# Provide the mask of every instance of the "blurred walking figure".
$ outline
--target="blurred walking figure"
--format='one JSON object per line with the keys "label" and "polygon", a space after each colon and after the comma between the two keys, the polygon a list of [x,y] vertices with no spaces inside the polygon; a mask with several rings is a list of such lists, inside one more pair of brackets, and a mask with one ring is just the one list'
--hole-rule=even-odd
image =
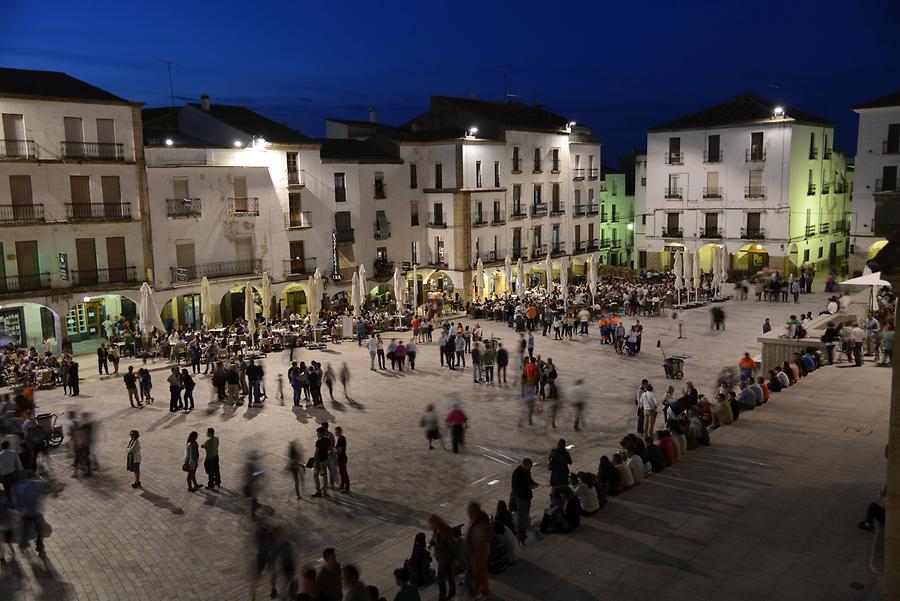
{"label": "blurred walking figure", "polygon": [[458,453],[460,446],[464,444],[464,432],[467,426],[468,419],[466,415],[459,406],[459,403],[454,403],[452,408],[448,413],[445,421],[451,432],[452,449],[453,453]]}
{"label": "blurred walking figure", "polygon": [[244,472],[244,485],[242,491],[245,497],[249,497],[251,504],[251,517],[256,519],[256,513],[260,505],[258,498],[264,472],[258,464],[259,457],[256,451],[252,450],[248,453],[248,457]]}
{"label": "blurred walking figure", "polygon": [[349,368],[346,362],[343,362],[339,375],[340,382],[343,388],[345,398],[349,400],[348,387],[349,382],[350,378]]}
{"label": "blurred walking figure", "polygon": [[436,411],[433,403],[429,403],[426,408],[420,419],[420,427],[424,428],[429,450],[433,450],[433,441],[440,440],[442,449],[446,449],[445,448],[440,432],[438,418]]}
{"label": "blurred walking figure", "polygon": [[201,488],[197,482],[196,477],[196,472],[199,462],[199,447],[197,442],[198,434],[195,430],[189,434],[186,444],[183,467],[183,471],[187,472],[187,478],[188,492],[194,492]]}
{"label": "blurred walking figure", "polygon": [[312,497],[327,497],[327,471],[328,457],[332,447],[331,439],[327,436],[325,427],[321,426],[316,430],[317,438],[315,445],[314,468],[314,479],[316,490]]}
{"label": "blurred walking figure", "polygon": [[341,492],[350,493],[350,481],[347,469],[348,458],[347,451],[347,441],[344,435],[341,427],[336,427],[335,431],[336,437],[335,445],[338,467],[340,478],[339,488]]}
{"label": "blurred walking figure", "polygon": [[184,396],[183,403],[185,412],[194,411],[194,404],[193,391],[195,387],[195,382],[187,369],[183,369],[181,373],[181,382],[184,392]]}
{"label": "blurred walking figure", "polygon": [[126,448],[127,456],[126,466],[128,471],[134,473],[134,481],[131,488],[141,488],[140,474],[141,452],[141,447],[139,439],[139,432],[136,430],[131,430],[129,434],[130,438]]}
{"label": "blurred walking figure", "polygon": [[301,499],[301,493],[305,484],[305,475],[306,467],[302,457],[302,449],[298,441],[293,441],[289,443],[288,456],[288,464],[287,469],[291,474],[293,480],[295,493],[298,500]]}
{"label": "blurred walking figure", "polygon": [[41,510],[43,502],[48,492],[48,486],[34,474],[32,478],[18,482],[13,488],[13,496],[16,501],[16,508],[20,513],[20,525],[21,533],[20,546],[23,550],[28,548],[31,529],[35,528],[36,550],[40,556],[44,557],[43,529],[44,519]]}
{"label": "blurred walking figure", "polygon": [[575,413],[574,426],[574,431],[580,431],[583,417],[583,413],[586,405],[587,397],[587,390],[584,384],[584,380],[579,377],[567,391],[568,397],[573,407]]}
{"label": "blurred walking figure", "polygon": [[278,598],[278,589],[277,584],[279,567],[287,584],[287,599],[294,599],[298,591],[298,587],[295,575],[295,564],[294,549],[286,528],[282,525],[274,523],[268,520],[260,520],[257,525],[255,539],[257,553],[254,577],[251,584],[251,600],[255,601],[258,582],[267,568],[270,573],[270,598],[274,599]]}
{"label": "blurred walking figure", "polygon": [[331,401],[335,401],[333,394],[333,389],[335,378],[335,374],[333,369],[330,364],[327,364],[323,374],[323,380],[329,393]]}

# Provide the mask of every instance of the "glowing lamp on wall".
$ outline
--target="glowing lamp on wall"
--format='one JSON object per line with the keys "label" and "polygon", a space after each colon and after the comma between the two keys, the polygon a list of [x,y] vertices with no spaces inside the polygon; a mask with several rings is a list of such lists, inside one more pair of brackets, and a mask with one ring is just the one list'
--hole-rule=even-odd
{"label": "glowing lamp on wall", "polygon": [[756,250],[763,250],[763,246],[760,244],[756,244]]}
{"label": "glowing lamp on wall", "polygon": [[630,231],[634,230],[634,224],[632,223],[628,223],[627,225],[627,229]]}
{"label": "glowing lamp on wall", "polygon": [[241,148],[243,145],[241,141],[237,140],[235,140],[234,143],[234,147],[239,148]]}
{"label": "glowing lamp on wall", "polygon": [[774,116],[779,117],[784,116],[784,107],[780,106],[776,106],[773,111],[774,115]]}
{"label": "glowing lamp on wall", "polygon": [[165,138],[165,145],[168,146],[172,146],[174,143],[172,139],[171,138],[167,138],[166,140]]}
{"label": "glowing lamp on wall", "polygon": [[474,138],[478,131],[477,127],[471,126],[473,127],[468,128],[466,135],[467,138]]}

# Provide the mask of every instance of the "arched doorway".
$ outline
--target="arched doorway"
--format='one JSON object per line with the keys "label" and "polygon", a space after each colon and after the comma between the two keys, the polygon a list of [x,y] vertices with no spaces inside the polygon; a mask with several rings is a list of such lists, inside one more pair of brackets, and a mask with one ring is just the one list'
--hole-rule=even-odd
{"label": "arched doorway", "polygon": [[45,305],[28,302],[5,304],[0,308],[0,347],[4,348],[11,343],[18,348],[28,348],[33,347],[43,354],[43,341],[50,338],[52,352],[58,352],[58,346],[64,336],[62,320],[59,314]]}
{"label": "arched doorway", "polygon": [[[241,285],[232,288],[225,293],[222,298],[220,304],[220,313],[223,327],[233,324],[235,321],[244,319],[245,286]],[[255,312],[257,319],[261,317],[262,309],[262,300],[259,291],[256,287],[252,287],[253,291]]]}
{"label": "arched doorway", "polygon": [[200,329],[203,322],[203,318],[201,308],[201,295],[197,293],[179,295],[174,297],[163,305],[161,312],[161,316],[164,324],[168,330],[177,329],[180,327],[190,327],[194,329]]}
{"label": "arched doorway", "polygon": [[793,243],[790,247],[788,255],[785,263],[784,274],[798,274],[800,267],[800,261],[799,248],[797,244]]}
{"label": "arched doorway", "polygon": [[452,294],[455,287],[452,280],[449,275],[441,271],[435,271],[428,276],[427,287],[429,292],[436,291],[442,291],[447,294]]}
{"label": "arched doorway", "polygon": [[766,248],[762,244],[754,243],[740,247],[734,257],[735,269],[748,275],[752,275],[769,266],[769,254]]}
{"label": "arched doorway", "polygon": [[280,296],[281,304],[281,313],[283,318],[292,314],[305,315],[308,311],[307,285],[299,283],[290,283],[282,291]]}
{"label": "arched doorway", "polygon": [[715,251],[719,246],[715,244],[710,243],[702,245],[698,250],[697,255],[699,258],[701,271],[705,273],[711,273],[713,268],[714,255]]}
{"label": "arched doorway", "polygon": [[67,337],[72,344],[74,349],[77,343],[93,340],[98,342],[92,346],[98,346],[100,342],[106,340],[109,329],[116,328],[115,323],[128,324],[132,326],[137,322],[138,314],[138,307],[135,301],[125,296],[111,294],[103,295],[84,296],[75,304],[70,306],[66,316],[65,324]]}
{"label": "arched doorway", "polygon": [[682,252],[686,250],[684,244],[672,242],[665,245],[664,249],[660,254],[660,270],[671,270],[674,266],[674,258],[676,252]]}

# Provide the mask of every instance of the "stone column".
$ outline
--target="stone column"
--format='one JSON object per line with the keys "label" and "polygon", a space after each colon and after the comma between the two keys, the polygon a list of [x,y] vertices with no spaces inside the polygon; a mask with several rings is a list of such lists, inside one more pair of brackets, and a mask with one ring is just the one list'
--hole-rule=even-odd
{"label": "stone column", "polygon": [[[884,599],[889,600],[900,599],[900,369],[896,356],[892,363],[891,397],[889,421],[889,437],[887,459],[887,476],[886,480],[887,494],[885,501],[886,516],[884,565],[883,569],[885,594]],[[883,271],[881,276],[889,281],[895,291],[900,289],[900,273],[887,274]],[[899,303],[895,308],[895,316],[900,307]]]}

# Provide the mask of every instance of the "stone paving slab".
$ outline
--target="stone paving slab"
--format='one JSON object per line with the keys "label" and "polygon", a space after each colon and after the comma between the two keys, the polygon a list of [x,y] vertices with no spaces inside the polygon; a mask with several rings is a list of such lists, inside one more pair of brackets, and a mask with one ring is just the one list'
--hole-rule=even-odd
{"label": "stone paving slab", "polygon": [[[324,546],[336,546],[341,561],[359,563],[365,580],[392,596],[391,572],[408,555],[414,535],[433,511],[462,524],[468,500],[481,499],[488,510],[508,493],[509,474],[522,455],[535,457],[537,479],[546,483],[545,457],[561,434],[574,446],[575,469],[592,469],[634,423],[633,391],[643,376],[664,389],[657,337],[667,352],[689,354],[685,372],[708,395],[717,370],[758,347],[756,339],[765,316],[777,325],[791,313],[819,309],[825,297],[811,294],[799,304],[726,303],[727,331],[710,333],[705,308],[688,311],[687,340],[677,340],[666,318],[645,319],[644,351],[636,358],[621,358],[592,338],[557,342],[537,336],[536,352],[555,358],[562,391],[577,376],[585,377],[593,389],[586,431],[574,434],[565,410],[554,433],[539,415],[534,428],[516,428],[521,409],[515,387],[473,385],[470,371],[441,371],[434,346],[420,345],[417,373],[369,372],[367,352],[353,343],[329,346],[327,352],[300,350],[294,358],[351,365],[350,403],[340,393],[322,409],[307,411],[274,400],[277,372],[287,369],[287,353],[271,354],[264,362],[269,399],[265,409],[226,408],[213,401],[208,379],[198,378],[195,413],[170,415],[163,371],[153,371],[157,404],[142,410],[130,409],[119,378],[96,378],[89,358],[82,360],[83,396],[74,402],[57,391],[39,392],[41,410],[61,411],[72,406],[92,412],[100,421],[96,453],[102,468],[91,480],[71,479],[64,450],[52,455],[51,475],[58,494],[48,501],[46,516],[54,531],[48,542],[49,570],[29,558],[1,571],[0,599],[249,599],[248,576],[253,557],[247,502],[241,495],[239,477],[246,449],[260,449],[268,480],[261,499],[267,510],[294,526],[300,560],[314,564]],[[519,563],[498,578],[494,587],[498,599],[627,599],[665,594],[667,598],[863,599],[874,581],[865,568],[871,538],[854,527],[880,483],[870,466],[883,466],[889,371],[868,365],[860,369],[833,366],[776,397],[772,403],[714,434],[713,447],[690,453],[690,460],[619,497],[573,536],[550,536],[527,547]],[[285,470],[287,442],[296,438],[311,450],[316,422],[327,420],[346,429],[353,494],[314,502],[310,476],[303,501],[294,500]],[[223,491],[188,493],[180,467],[187,432],[215,426],[222,439]],[[471,420],[463,454],[428,450],[417,420],[427,401],[442,407],[459,397]],[[142,432],[144,490],[131,490],[123,456],[128,431],[134,427]],[[516,335],[504,325],[487,322],[484,327],[514,350]],[[547,490],[538,489],[533,518],[538,520]],[[433,587],[422,591],[425,600],[437,598]]]}

